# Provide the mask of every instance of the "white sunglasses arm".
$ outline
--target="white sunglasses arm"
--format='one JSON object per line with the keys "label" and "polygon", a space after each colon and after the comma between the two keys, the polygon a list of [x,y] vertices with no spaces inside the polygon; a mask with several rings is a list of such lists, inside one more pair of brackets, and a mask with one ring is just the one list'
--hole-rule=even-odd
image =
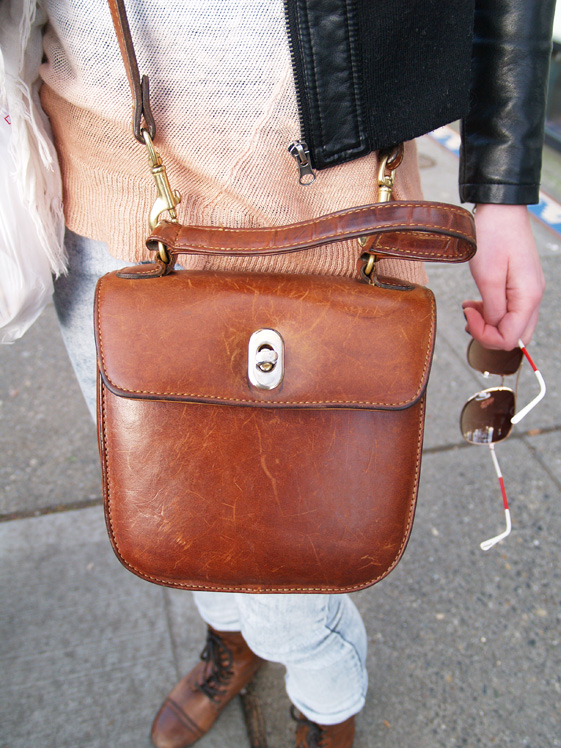
{"label": "white sunglasses arm", "polygon": [[519,339],[518,344],[529,362],[535,374],[540,386],[540,391],[536,397],[528,404],[511,418],[511,424],[517,424],[542,400],[546,393],[546,386],[542,375],[535,365],[531,358],[527,352],[523,342]]}
{"label": "white sunglasses arm", "polygon": [[510,513],[507,500],[503,477],[497,460],[493,443],[490,443],[489,446],[494,466],[500,485],[502,494],[505,513],[506,525],[505,531],[494,537],[480,543],[480,547],[483,551],[487,551],[500,541],[507,537],[510,533],[512,527]]}
{"label": "white sunglasses arm", "polygon": [[511,530],[511,523],[510,512],[507,508],[505,511],[506,523],[506,528],[504,532],[492,538],[487,540],[480,543],[480,547],[484,552],[490,549],[496,544],[505,538],[510,534]]}

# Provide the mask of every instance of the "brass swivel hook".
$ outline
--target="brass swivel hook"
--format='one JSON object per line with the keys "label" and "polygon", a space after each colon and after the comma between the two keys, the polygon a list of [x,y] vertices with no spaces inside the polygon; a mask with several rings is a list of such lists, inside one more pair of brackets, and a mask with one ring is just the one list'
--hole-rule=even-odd
{"label": "brass swivel hook", "polygon": [[380,152],[380,162],[378,174],[378,185],[377,202],[387,202],[391,200],[396,171],[403,159],[403,154],[404,150],[402,143],[397,148]]}
{"label": "brass swivel hook", "polygon": [[[175,208],[181,201],[181,194],[176,190],[172,190],[167,176],[166,169],[162,162],[161,158],[155,150],[151,136],[145,128],[141,130],[147,150],[152,173],[156,186],[157,192],[157,196],[149,215],[149,226],[151,230],[154,230],[158,224],[160,215],[164,212],[168,212],[170,217],[170,221],[176,223],[177,219]],[[171,259],[166,247],[162,242],[158,242],[158,248],[160,257],[163,262],[168,264]]]}
{"label": "brass swivel hook", "polygon": [[[404,150],[403,143],[394,148],[379,152],[380,158],[378,174],[378,180],[377,203],[389,202],[391,200],[395,179],[395,173],[403,159]],[[361,257],[361,261],[364,263],[362,267],[362,273],[365,278],[369,279],[370,283],[375,284],[377,255],[375,253],[367,251]],[[359,246],[364,249],[368,246],[372,246],[372,242],[370,236],[361,236],[357,238]]]}

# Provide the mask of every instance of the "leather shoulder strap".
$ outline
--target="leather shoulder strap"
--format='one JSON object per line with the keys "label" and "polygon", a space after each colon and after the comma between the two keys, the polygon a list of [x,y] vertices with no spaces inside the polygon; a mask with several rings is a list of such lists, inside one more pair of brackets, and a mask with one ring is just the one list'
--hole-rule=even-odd
{"label": "leather shoulder strap", "polygon": [[124,0],[108,0],[113,23],[131,90],[133,101],[133,131],[137,140],[144,145],[144,140],[141,133],[142,125],[142,120],[152,139],[154,139],[156,132],[155,122],[150,108],[149,91],[149,80],[147,76],[140,76],[137,60],[124,4]]}

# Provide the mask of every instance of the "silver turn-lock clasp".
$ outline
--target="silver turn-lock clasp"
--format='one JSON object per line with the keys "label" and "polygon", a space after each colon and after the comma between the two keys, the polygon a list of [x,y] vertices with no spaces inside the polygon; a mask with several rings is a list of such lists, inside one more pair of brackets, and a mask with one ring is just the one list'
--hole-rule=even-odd
{"label": "silver turn-lock clasp", "polygon": [[258,369],[262,372],[266,373],[272,371],[276,366],[278,359],[278,354],[272,348],[267,345],[265,345],[258,349],[256,357],[256,364]]}
{"label": "silver turn-lock clasp", "polygon": [[248,348],[248,377],[251,384],[259,389],[272,390],[281,384],[284,374],[284,341],[277,331],[270,329],[259,329],[251,335]]}

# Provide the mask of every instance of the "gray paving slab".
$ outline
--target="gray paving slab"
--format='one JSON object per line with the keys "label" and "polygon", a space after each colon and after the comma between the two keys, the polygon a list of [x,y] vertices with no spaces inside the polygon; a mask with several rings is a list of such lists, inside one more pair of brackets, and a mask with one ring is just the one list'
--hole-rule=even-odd
{"label": "gray paving slab", "polygon": [[539,461],[542,467],[559,486],[561,486],[561,431],[552,431],[554,432],[537,433],[525,439],[528,445],[533,451],[535,456]]}
{"label": "gray paving slab", "polygon": [[561,659],[559,617],[560,574],[557,559],[557,540],[561,519],[558,488],[542,475],[522,443],[506,443],[500,456],[509,490],[515,531],[508,541],[484,555],[477,543],[500,529],[502,506],[490,459],[485,449],[469,448],[426,456],[416,524],[406,556],[393,574],[379,586],[356,595],[371,637],[369,668],[371,681],[368,702],[360,720],[357,746],[424,748],[460,746],[561,746],[558,720],[561,686],[559,666]]}
{"label": "gray paving slab", "polygon": [[100,498],[100,473],[94,425],[90,417],[71,369],[57,325],[53,306],[49,305],[43,314],[22,339],[11,345],[0,346],[0,486],[0,514],[31,511],[68,504],[80,500]]}
{"label": "gray paving slab", "polygon": [[464,350],[470,338],[464,329],[466,324],[461,304],[466,299],[480,298],[466,263],[461,265],[428,265],[427,270],[429,285],[435,295],[437,303],[437,320],[438,332],[452,344]]}
{"label": "gray paving slab", "polygon": [[418,150],[421,181],[425,199],[433,201],[438,201],[456,204],[460,204],[458,182],[458,158],[429,136],[424,136],[418,140]]}
{"label": "gray paving slab", "polygon": [[555,197],[559,200],[561,196],[561,152],[557,151],[550,147],[546,146],[543,153],[542,174],[541,176],[543,188],[551,195]]}
{"label": "gray paving slab", "polygon": [[[151,721],[160,703],[176,680],[178,672],[166,608],[165,590],[140,580],[125,570],[114,557],[106,535],[101,509],[97,507],[0,524],[0,598],[3,602],[0,613],[0,745],[19,748],[148,748]],[[247,744],[241,714],[234,704],[220,728],[200,742],[201,748],[223,747],[233,738],[241,748]],[[187,629],[195,614],[193,608],[183,612]],[[199,637],[193,639],[187,650],[200,646]]]}
{"label": "gray paving slab", "polygon": [[[502,445],[500,455],[513,509],[516,533],[501,548],[484,555],[476,548],[480,539],[500,526],[500,497],[486,449],[464,448],[425,456],[418,514],[411,542],[401,565],[384,584],[354,596],[369,628],[371,687],[367,707],[360,716],[356,748],[396,746],[416,748],[463,745],[560,746],[556,732],[559,697],[559,601],[561,585],[556,550],[561,524],[560,490],[548,479],[525,444],[515,440]],[[145,584],[121,568],[109,548],[100,511],[96,508],[0,525],[2,599],[11,601],[2,611],[2,671],[9,674],[0,687],[2,741],[11,748],[30,746],[148,746],[147,732],[152,715],[173,681],[196,660],[203,634],[190,595]],[[260,675],[258,686],[272,748],[289,745],[292,732],[281,667],[271,665]],[[200,746],[245,745],[239,704],[235,702]]]}

